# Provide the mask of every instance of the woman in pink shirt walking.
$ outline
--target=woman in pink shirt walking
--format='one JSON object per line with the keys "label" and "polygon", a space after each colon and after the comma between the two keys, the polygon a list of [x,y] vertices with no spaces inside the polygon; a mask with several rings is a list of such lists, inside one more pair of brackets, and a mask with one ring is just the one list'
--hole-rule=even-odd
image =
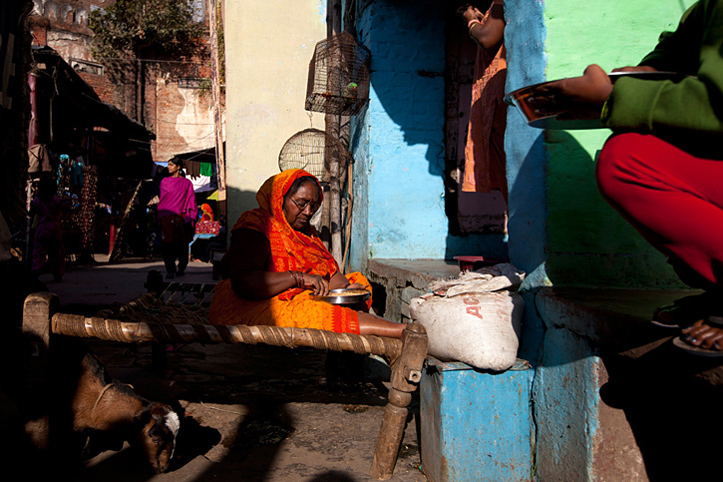
{"label": "woman in pink shirt walking", "polygon": [[[168,161],[168,171],[170,175],[162,179],[160,186],[160,200],[157,213],[161,230],[161,243],[164,263],[168,278],[184,275],[189,259],[189,244],[191,240],[198,209],[192,184],[183,174],[182,160],[174,158]],[[176,259],[179,263],[176,268]]]}

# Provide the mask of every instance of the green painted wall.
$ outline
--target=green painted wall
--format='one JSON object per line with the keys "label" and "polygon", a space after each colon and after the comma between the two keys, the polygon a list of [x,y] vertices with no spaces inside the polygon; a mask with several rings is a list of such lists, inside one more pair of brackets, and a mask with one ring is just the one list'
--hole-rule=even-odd
{"label": "green painted wall", "polygon": [[[579,131],[546,131],[545,139],[549,154],[547,178],[548,194],[548,225],[547,270],[550,280],[557,285],[578,285],[663,288],[682,286],[662,255],[648,245],[600,196],[594,178],[595,161],[610,131],[606,129]],[[546,78],[550,80],[581,75],[587,65],[595,63],[607,71],[626,65],[636,65],[655,45],[661,31],[675,29],[682,14],[695,1],[691,0],[546,0],[545,7],[547,69]]]}

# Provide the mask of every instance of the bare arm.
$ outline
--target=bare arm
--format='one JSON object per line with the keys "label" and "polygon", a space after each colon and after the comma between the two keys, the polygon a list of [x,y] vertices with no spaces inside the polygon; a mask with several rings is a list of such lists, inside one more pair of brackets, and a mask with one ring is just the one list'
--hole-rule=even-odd
{"label": "bare arm", "polygon": [[296,286],[296,282],[289,272],[267,272],[267,266],[270,256],[270,247],[268,239],[261,233],[252,230],[240,229],[234,231],[229,249],[225,256],[224,263],[234,291],[239,297],[251,299],[266,299],[274,296],[288,289]]}
{"label": "bare arm", "polygon": [[502,0],[494,0],[489,10],[489,14],[485,20],[480,11],[471,6],[462,14],[468,26],[470,37],[474,39],[480,46],[486,49],[491,49],[498,48],[503,41],[505,24],[504,15],[504,9]]}
{"label": "bare arm", "polygon": [[612,91],[613,87],[611,80],[602,68],[594,64],[585,69],[583,76],[570,78],[543,84],[533,92],[533,103],[538,104],[536,111],[542,115],[546,115],[546,106],[551,105],[556,112],[558,109],[568,111],[558,117],[562,119],[592,119],[600,117],[602,107]]}
{"label": "bare arm", "polygon": [[640,66],[627,66],[613,69],[612,72],[654,72],[658,70],[651,66]]}
{"label": "bare arm", "polygon": [[[225,268],[231,281],[234,292],[240,297],[248,299],[267,299],[277,295],[288,289],[298,287],[311,291],[315,295],[326,295],[329,291],[329,283],[320,276],[308,273],[272,272],[267,269],[271,253],[269,241],[263,234],[253,230],[239,229],[233,232],[231,244],[224,260]],[[339,274],[346,284],[346,279],[343,275]]]}

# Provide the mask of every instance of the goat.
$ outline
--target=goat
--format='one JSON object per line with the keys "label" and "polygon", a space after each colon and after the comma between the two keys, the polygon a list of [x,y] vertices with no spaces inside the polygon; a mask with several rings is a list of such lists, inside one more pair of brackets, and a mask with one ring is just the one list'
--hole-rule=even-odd
{"label": "goat", "polygon": [[101,361],[95,354],[86,350],[81,356],[77,379],[70,401],[70,414],[72,418],[72,429],[79,441],[83,458],[89,458],[107,449],[119,450],[125,441],[142,449],[150,463],[157,473],[162,473],[167,471],[175,449],[176,439],[180,426],[179,416],[169,405],[150,401],[135,393],[131,387],[110,377]]}

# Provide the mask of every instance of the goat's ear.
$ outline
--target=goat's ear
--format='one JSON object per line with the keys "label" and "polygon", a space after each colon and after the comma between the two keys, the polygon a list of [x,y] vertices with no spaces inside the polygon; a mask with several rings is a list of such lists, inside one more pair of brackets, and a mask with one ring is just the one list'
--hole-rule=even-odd
{"label": "goat's ear", "polygon": [[150,411],[146,408],[134,416],[134,425],[141,427],[146,425],[151,419],[151,415]]}

